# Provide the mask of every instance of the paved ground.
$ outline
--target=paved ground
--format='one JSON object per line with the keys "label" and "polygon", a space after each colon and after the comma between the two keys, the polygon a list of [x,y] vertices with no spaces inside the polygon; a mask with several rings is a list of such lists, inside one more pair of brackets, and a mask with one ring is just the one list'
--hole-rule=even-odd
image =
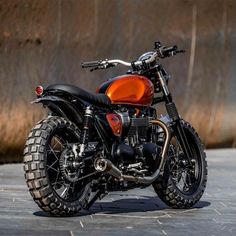
{"label": "paved ground", "polygon": [[144,190],[137,190],[121,193],[112,193],[92,207],[91,212],[85,212],[80,216],[67,218],[49,217],[42,212],[33,201],[26,187],[23,176],[22,164],[0,165],[0,235],[58,235],[56,236],[65,235],[73,236],[80,235],[176,235],[236,235],[236,173],[235,169],[236,161],[236,150],[224,150],[211,150],[207,151],[209,170],[209,178],[206,192],[201,200],[194,208],[186,210],[174,210],[167,207],[158,199],[151,188]]}

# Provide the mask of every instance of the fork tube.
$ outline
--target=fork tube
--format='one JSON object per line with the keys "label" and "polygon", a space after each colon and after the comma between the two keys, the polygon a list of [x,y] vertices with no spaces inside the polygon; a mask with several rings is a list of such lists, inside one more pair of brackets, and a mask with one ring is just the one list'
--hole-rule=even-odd
{"label": "fork tube", "polygon": [[192,156],[192,152],[187,139],[185,133],[181,124],[181,119],[179,115],[178,111],[175,104],[172,100],[172,97],[170,93],[165,79],[161,71],[163,67],[159,66],[159,70],[157,72],[158,79],[160,83],[164,98],[165,102],[166,109],[169,116],[173,121],[174,123],[174,128],[173,126],[176,135],[185,154],[189,161],[190,161]]}

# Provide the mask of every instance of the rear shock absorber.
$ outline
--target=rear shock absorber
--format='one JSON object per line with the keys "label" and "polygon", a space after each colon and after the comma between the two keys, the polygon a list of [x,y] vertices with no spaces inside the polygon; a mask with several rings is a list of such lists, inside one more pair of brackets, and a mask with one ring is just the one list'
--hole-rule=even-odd
{"label": "rear shock absorber", "polygon": [[79,157],[83,157],[84,152],[85,150],[89,135],[89,130],[92,124],[93,116],[93,110],[91,106],[87,106],[89,107],[86,107],[85,113],[84,118],[85,116],[84,121],[83,134],[80,146]]}

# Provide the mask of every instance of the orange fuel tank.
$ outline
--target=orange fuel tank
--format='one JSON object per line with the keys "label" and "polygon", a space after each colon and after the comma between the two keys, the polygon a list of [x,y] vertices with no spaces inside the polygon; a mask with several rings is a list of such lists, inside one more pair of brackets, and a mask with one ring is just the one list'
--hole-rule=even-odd
{"label": "orange fuel tank", "polygon": [[152,82],[145,77],[144,76],[134,75],[122,75],[109,80],[101,85],[97,92],[106,94],[111,100],[113,105],[114,104],[122,104],[138,106],[149,106],[151,105],[154,94],[154,90]]}

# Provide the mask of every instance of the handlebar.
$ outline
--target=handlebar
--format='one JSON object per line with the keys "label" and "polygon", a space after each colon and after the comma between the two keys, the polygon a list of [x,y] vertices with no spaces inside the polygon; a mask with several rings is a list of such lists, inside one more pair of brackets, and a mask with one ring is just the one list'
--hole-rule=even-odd
{"label": "handlebar", "polygon": [[103,67],[104,69],[109,67],[109,65],[115,66],[119,64],[120,64],[124,65],[128,67],[135,66],[139,66],[143,64],[144,63],[148,64],[154,61],[155,61],[156,57],[157,57],[157,53],[155,52],[149,59],[142,61],[136,61],[132,63],[124,61],[119,59],[115,59],[109,60],[99,61],[83,62],[82,64],[82,68],[97,67]]}
{"label": "handlebar", "polygon": [[175,45],[171,47],[165,47],[160,44],[160,42],[155,42],[155,49],[157,49],[157,51],[152,54],[148,59],[144,60],[139,60],[132,62],[127,62],[119,59],[105,60],[96,61],[84,62],[80,65],[82,65],[82,68],[92,68],[91,71],[98,69],[105,69],[116,66],[119,64],[121,64],[128,67],[132,67],[134,69],[140,66],[148,65],[155,61],[157,57],[162,58],[163,58],[176,55],[178,53],[182,53],[186,51],[182,50],[176,50],[179,48]]}

